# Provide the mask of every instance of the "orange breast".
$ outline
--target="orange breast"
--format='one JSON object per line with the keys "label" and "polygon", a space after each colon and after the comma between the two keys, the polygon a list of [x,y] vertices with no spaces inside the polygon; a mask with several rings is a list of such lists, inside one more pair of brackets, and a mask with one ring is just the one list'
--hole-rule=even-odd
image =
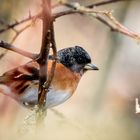
{"label": "orange breast", "polygon": [[[81,77],[80,74],[76,73],[75,73],[71,71],[63,65],[61,63],[57,63],[56,66],[54,77],[52,82],[52,86],[56,89],[66,90],[70,90],[71,93],[73,93],[77,87],[78,84]],[[52,61],[49,61],[48,66],[48,71],[50,74],[51,64],[52,66]]]}

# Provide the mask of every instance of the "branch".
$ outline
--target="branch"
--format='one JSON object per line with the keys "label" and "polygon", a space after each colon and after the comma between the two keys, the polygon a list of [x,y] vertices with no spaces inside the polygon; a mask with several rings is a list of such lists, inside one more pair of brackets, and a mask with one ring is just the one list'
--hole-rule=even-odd
{"label": "branch", "polygon": [[129,1],[127,0],[106,0],[104,1],[98,2],[85,6],[88,8],[93,8],[99,6],[101,6],[113,3],[124,1]]}
{"label": "branch", "polygon": [[[9,30],[14,28],[19,25],[29,21],[32,20],[39,18],[41,18],[42,13],[39,13],[33,16],[31,16],[30,12],[29,15],[27,18],[23,19],[20,21],[15,21],[17,22],[10,24],[6,24],[1,18],[0,20],[0,24],[5,25],[6,27],[2,29],[0,29],[0,34],[5,32]],[[104,5],[117,2],[124,1],[129,1],[127,0],[105,0],[107,1],[103,1],[92,4],[85,6],[85,7],[89,8],[93,8],[95,7]],[[69,3],[65,3],[61,1],[56,3],[52,5],[51,6],[52,10],[53,9],[59,6],[64,5],[70,8],[75,8],[72,6],[74,5]]]}
{"label": "branch", "polygon": [[123,34],[133,38],[137,40],[138,41],[140,41],[140,35],[139,35],[131,30],[122,25],[119,21],[117,21],[115,17],[112,17],[114,16],[110,13],[106,14],[106,15],[114,25],[114,28],[112,24],[112,26],[108,26],[110,27],[112,31],[119,32]]}
{"label": "branch", "polygon": [[39,108],[40,108],[44,107],[46,96],[46,90],[47,90],[44,86],[44,84],[47,80],[48,79],[47,75],[46,71],[47,73],[47,64],[48,58],[50,47],[50,35],[51,37],[50,31],[51,19],[52,21],[51,9],[50,0],[42,0],[42,20],[43,24],[42,37],[42,41],[40,53],[39,57],[37,61],[39,64],[40,68],[39,75],[40,75],[39,78],[39,87],[38,100]]}
{"label": "branch", "polygon": [[45,118],[46,117],[47,109],[45,106],[46,104],[46,95],[48,91],[49,86],[46,88],[45,84],[48,79],[49,79],[47,73],[48,58],[51,45],[51,29],[52,20],[51,5],[51,1],[49,0],[42,0],[42,23],[43,27],[42,32],[42,41],[40,53],[38,59],[37,57],[37,61],[38,63],[40,68],[39,71],[39,81],[38,98],[38,104],[36,112],[36,123],[37,127],[38,127],[42,126]]}
{"label": "branch", "polygon": [[20,49],[6,42],[2,41],[0,41],[0,47],[2,47],[3,48],[17,53],[29,58],[33,59],[33,60],[37,58],[38,55],[36,54],[31,53]]}
{"label": "branch", "polygon": [[85,6],[80,6],[79,4],[78,8],[76,5],[76,7],[73,5],[74,6],[73,9],[60,12],[53,15],[54,19],[59,18],[59,17],[71,14],[76,14],[77,13],[82,15],[88,13],[102,14],[106,14],[110,12],[108,11],[101,11],[88,8],[84,7]]}
{"label": "branch", "polygon": [[14,44],[13,43],[21,33],[31,26],[31,24],[29,24],[27,25],[21,29],[19,30],[12,29],[16,32],[14,33],[16,33],[12,40],[10,44]]}
{"label": "branch", "polygon": [[[16,21],[15,23],[11,24],[6,24],[6,27],[2,29],[0,29],[0,34],[5,32],[11,29],[12,29],[17,26],[21,24],[29,21],[38,17],[39,15],[38,14],[34,16],[29,16],[26,18],[20,21]],[[4,23],[4,25],[5,25],[5,24]]]}
{"label": "branch", "polygon": [[[29,16],[19,21],[15,21],[14,23],[10,24],[4,23],[6,22],[2,19],[0,19],[0,23],[1,25],[5,25],[5,27],[1,29],[0,30],[0,34],[1,34],[11,29],[14,29],[15,27],[27,22],[31,20],[35,21],[38,17],[39,18],[41,19],[42,17],[42,13],[40,12],[35,15],[32,16],[30,12],[29,11]],[[51,6],[52,10],[53,9],[57,7],[60,6],[60,3],[58,2],[52,5]]]}
{"label": "branch", "polygon": [[[98,2],[85,6],[87,8],[92,8],[105,5],[118,2],[123,1],[129,1],[127,0],[105,0]],[[73,5],[75,5],[75,6],[80,4],[78,2],[68,3],[67,1],[61,0],[59,2],[60,4],[70,8],[74,8]],[[57,5],[59,5],[58,3]],[[76,9],[76,8],[75,7],[75,9]]]}
{"label": "branch", "polygon": [[85,15],[95,18],[107,26],[111,29],[111,31],[119,32],[132,38],[138,40],[136,41],[140,41],[140,35],[139,35],[136,33],[132,31],[124,26],[118,21],[117,20],[112,14],[112,12],[108,11],[100,11],[89,8],[82,6],[79,5],[81,4],[73,3],[75,4],[64,3],[65,6],[69,5],[70,5],[70,6],[67,6],[72,8],[72,9],[65,11],[57,13],[54,15],[54,19],[59,18],[59,17],[71,14],[79,13],[77,14]]}
{"label": "branch", "polygon": [[52,46],[51,47],[53,51],[53,57],[54,59],[52,63],[51,69],[47,82],[44,83],[45,88],[48,89],[49,89],[50,86],[54,76],[56,64],[57,62],[57,52],[55,38],[54,31],[54,27],[52,23],[51,28],[51,40]]}

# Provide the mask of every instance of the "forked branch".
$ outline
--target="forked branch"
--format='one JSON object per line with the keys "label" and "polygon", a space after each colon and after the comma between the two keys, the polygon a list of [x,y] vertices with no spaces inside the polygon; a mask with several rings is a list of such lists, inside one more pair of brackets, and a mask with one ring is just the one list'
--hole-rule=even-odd
{"label": "forked branch", "polygon": [[75,14],[77,13],[83,15],[89,16],[98,20],[107,26],[112,30],[110,31],[118,32],[130,37],[138,41],[139,43],[140,39],[140,35],[131,30],[124,26],[113,16],[112,11],[103,11],[92,9],[94,6],[100,6],[106,4],[112,3],[113,2],[124,1],[122,0],[112,0],[108,1],[104,1],[90,5],[86,6],[82,6],[78,3],[70,3],[62,2],[60,3],[72,9],[64,11],[63,11],[55,14],[54,17],[55,19],[60,17],[63,16],[71,14]]}

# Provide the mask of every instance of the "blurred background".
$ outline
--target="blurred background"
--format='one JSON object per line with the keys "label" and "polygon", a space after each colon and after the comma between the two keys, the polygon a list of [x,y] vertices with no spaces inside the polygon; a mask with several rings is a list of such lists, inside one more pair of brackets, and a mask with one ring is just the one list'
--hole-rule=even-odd
{"label": "blurred background", "polygon": [[[38,135],[33,133],[28,135],[28,130],[21,134],[16,130],[26,127],[23,123],[25,118],[31,112],[18,104],[14,100],[0,93],[0,140],[17,139],[39,139],[60,140],[64,139],[71,140],[129,140],[140,140],[140,115],[135,113],[135,99],[136,97],[140,99],[140,54],[139,56],[140,48],[139,43],[132,39],[119,33],[111,32],[110,29],[100,22],[95,19],[75,14],[77,15],[70,15],[59,18],[55,22],[55,32],[57,45],[58,49],[78,45],[84,47],[90,54],[94,63],[99,67],[100,71],[88,72],[83,76],[75,93],[68,101],[54,108],[63,114],[56,114],[49,110],[47,115],[44,129]],[[33,15],[40,11],[40,2],[37,0],[0,0],[0,19],[6,23],[11,23],[16,20],[20,20],[28,16],[30,11]],[[127,0],[124,2],[120,2],[100,7],[96,7],[97,9],[108,10],[114,10],[114,16],[125,26],[140,34],[140,0]],[[19,36],[14,43],[14,45],[22,49],[37,53],[39,52],[41,41],[41,21],[37,20],[33,25]],[[0,48],[0,54],[7,53],[0,60],[0,74],[12,68],[25,63],[30,60],[13,52],[5,52],[5,50]],[[0,40],[4,40],[10,42],[14,34],[11,30],[0,35]],[[80,3],[84,5],[90,4],[94,2],[99,2],[99,0],[76,0]],[[56,11],[63,10],[64,6],[56,9]],[[5,26],[0,23],[0,30]],[[32,127],[29,123],[27,127]],[[70,1],[77,2],[75,0]]]}

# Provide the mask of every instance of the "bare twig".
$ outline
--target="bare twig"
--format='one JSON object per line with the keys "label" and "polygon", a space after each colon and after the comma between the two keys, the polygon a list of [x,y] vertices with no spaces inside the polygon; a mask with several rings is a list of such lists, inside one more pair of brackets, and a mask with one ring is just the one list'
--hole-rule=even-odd
{"label": "bare twig", "polygon": [[129,1],[127,0],[105,0],[103,1],[98,2],[85,6],[88,8],[95,8],[93,7],[101,6],[113,3],[124,1]]}
{"label": "bare twig", "polygon": [[[54,17],[55,19],[62,16],[72,14],[78,13],[83,15],[87,15],[97,19],[98,20],[109,27],[111,30],[112,31],[119,32],[132,38],[138,40],[136,41],[140,41],[140,35],[132,31],[124,26],[118,21],[117,20],[112,14],[112,12],[108,11],[99,11],[89,8],[82,6],[79,5],[81,4],[72,4],[72,3],[70,4],[64,3],[65,6],[70,5],[67,7],[71,7],[72,9],[65,11],[60,12],[54,15]],[[104,18],[105,17],[107,18]]]}
{"label": "bare twig", "polygon": [[[41,15],[43,14],[39,13],[37,14],[32,16],[29,11],[29,16],[26,18],[20,21],[15,21],[17,22],[10,24],[6,24],[1,18],[0,20],[0,24],[5,25],[6,27],[2,29],[0,29],[0,34],[5,32],[6,31],[7,31],[19,25],[34,19],[41,18]],[[123,1],[129,1],[127,0],[105,0],[107,1],[103,1],[95,3],[85,6],[85,7],[90,8],[91,8],[104,5],[107,4],[118,2]],[[62,5],[64,5],[70,8],[74,8],[75,10],[75,7],[73,7],[73,4],[67,3],[61,1],[59,2],[58,2],[52,5],[51,6],[52,9]]]}
{"label": "bare twig", "polygon": [[53,14],[53,18],[56,19],[66,15],[77,14],[75,13],[81,14],[83,14],[78,11],[79,10],[71,9],[69,10],[64,11],[57,13]]}
{"label": "bare twig", "polygon": [[[30,10],[29,12],[29,16],[19,21],[15,21],[14,23],[8,24],[2,19],[0,19],[0,24],[5,25],[5,27],[1,29],[0,30],[0,34],[4,33],[5,32],[18,26],[31,20],[33,20],[33,21],[37,19],[38,18],[42,18],[42,13],[40,12],[35,15],[32,16]],[[61,5],[60,4],[58,1],[57,3],[56,3],[52,5],[51,4],[51,9],[53,9]]]}
{"label": "bare twig", "polygon": [[10,50],[17,53],[29,58],[34,59],[36,59],[38,55],[36,54],[31,53],[20,49],[6,42],[2,41],[0,41],[0,47],[5,48],[5,49]]}
{"label": "bare twig", "polygon": [[[125,1],[129,1],[127,0],[104,0],[102,1],[93,3],[83,7],[89,8],[92,8],[105,5],[118,2]],[[79,4],[78,2],[70,3],[66,1],[60,0],[59,2],[60,4],[70,8],[74,8],[73,5],[75,5],[75,6]],[[76,11],[76,8],[75,9]]]}
{"label": "bare twig", "polygon": [[10,44],[14,44],[13,43],[21,33],[31,26],[31,24],[26,25],[24,28],[23,28],[19,30],[14,30],[16,34],[15,35],[12,40]]}
{"label": "bare twig", "polygon": [[137,40],[138,41],[140,41],[140,35],[139,35],[136,33],[132,31],[124,26],[118,21],[117,20],[111,13],[107,13],[106,16],[111,20],[114,25],[114,29],[112,24],[112,26],[109,27],[113,30],[111,31],[114,31],[119,32],[123,34],[133,38]]}
{"label": "bare twig", "polygon": [[16,21],[15,23],[11,24],[7,24],[5,28],[1,29],[0,30],[0,34],[5,32],[11,29],[12,29],[17,26],[21,24],[29,21],[32,20],[32,19],[37,17],[39,15],[34,15],[36,16],[30,16],[20,21]]}
{"label": "bare twig", "polygon": [[53,15],[54,19],[59,18],[59,17],[71,14],[76,14],[77,13],[82,15],[87,13],[102,14],[107,14],[111,12],[109,11],[105,11],[107,10],[101,11],[102,10],[98,11],[100,10],[96,10],[84,7],[85,6],[80,6],[80,5],[77,7],[74,6],[73,9],[60,12]]}

